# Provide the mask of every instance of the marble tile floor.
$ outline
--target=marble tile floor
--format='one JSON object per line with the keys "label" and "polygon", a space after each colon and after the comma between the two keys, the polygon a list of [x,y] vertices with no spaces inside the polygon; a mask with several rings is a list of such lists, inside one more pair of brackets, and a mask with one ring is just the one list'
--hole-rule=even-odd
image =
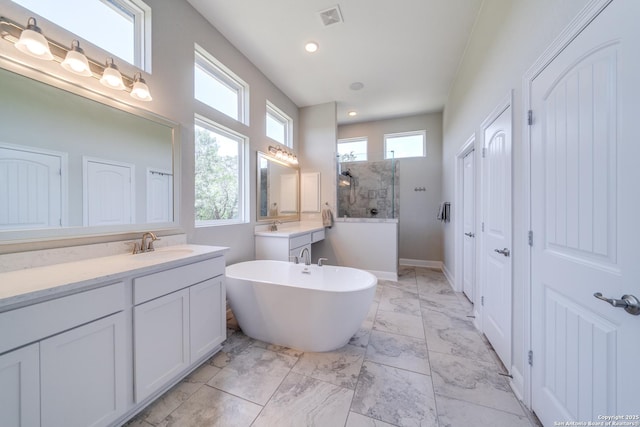
{"label": "marble tile floor", "polygon": [[457,427],[475,426],[534,427],[540,425],[515,397],[504,376],[499,375],[504,369],[483,336],[474,328],[470,319],[471,305],[463,295],[453,292],[442,272],[418,267],[402,267],[398,282],[379,280],[374,302],[358,333],[342,348],[328,353],[309,353],[256,341],[237,331],[230,331],[222,350],[128,423],[126,427],[203,427],[207,426],[236,427],[248,426],[259,427],[368,427],[413,426]]}

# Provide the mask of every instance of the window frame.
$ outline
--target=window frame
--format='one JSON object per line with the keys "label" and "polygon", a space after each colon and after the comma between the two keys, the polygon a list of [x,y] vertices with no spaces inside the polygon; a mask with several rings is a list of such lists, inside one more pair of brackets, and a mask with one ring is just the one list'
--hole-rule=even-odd
{"label": "window frame", "polygon": [[391,159],[391,157],[388,157],[387,142],[388,139],[398,138],[412,136],[422,136],[422,155],[416,156],[406,156],[398,157],[394,156],[394,159],[407,158],[414,158],[427,157],[426,131],[427,130],[418,130],[416,131],[412,131],[400,132],[396,133],[384,134],[384,151],[383,155],[385,160]]}
{"label": "window frame", "polygon": [[206,73],[223,85],[228,87],[231,90],[237,92],[237,117],[230,116],[226,113],[198,98],[194,82],[194,99],[201,103],[230,118],[242,124],[249,125],[249,116],[248,112],[249,102],[249,85],[221,62],[196,43],[194,53],[194,70],[198,66]]}
{"label": "window frame", "polygon": [[[293,148],[293,119],[268,100],[266,102],[265,129],[265,135],[274,141],[289,148]],[[267,121],[269,117],[283,125],[284,133],[284,141],[277,140],[267,134]]]}
{"label": "window frame", "polygon": [[[363,136],[361,137],[355,137],[338,139],[336,145],[336,152],[339,159],[339,163],[350,162],[361,162],[368,161],[368,136]],[[342,161],[340,157],[340,152],[339,148],[340,144],[349,143],[359,142],[364,140],[365,144],[365,151],[364,153],[365,159],[349,160]]]}
{"label": "window frame", "polygon": [[[194,189],[194,224],[195,228],[213,227],[228,225],[244,224],[249,222],[249,212],[250,208],[249,195],[249,166],[248,157],[249,137],[226,127],[206,117],[196,114],[194,120],[194,157],[197,142],[195,132],[196,126],[206,129],[211,132],[217,133],[228,138],[237,140],[238,144],[238,193],[238,218],[234,219],[206,220],[197,220],[195,217],[195,186]],[[195,156],[194,158],[194,184],[195,182]]]}
{"label": "window frame", "polygon": [[[130,41],[133,45],[133,62],[131,63],[117,54],[106,49],[98,44],[93,40],[87,39],[64,27],[50,16],[42,16],[47,20],[62,29],[79,38],[88,42],[106,52],[146,72],[151,73],[152,63],[152,8],[141,0],[94,0],[104,4],[121,15],[133,18],[133,40]],[[14,0],[14,3],[26,8],[19,2]],[[101,17],[94,17],[98,19]]]}

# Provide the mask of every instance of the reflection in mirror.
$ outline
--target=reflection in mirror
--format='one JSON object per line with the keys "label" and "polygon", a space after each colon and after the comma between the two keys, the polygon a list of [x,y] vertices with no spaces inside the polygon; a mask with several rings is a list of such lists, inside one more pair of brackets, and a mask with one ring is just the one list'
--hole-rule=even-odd
{"label": "reflection in mirror", "polygon": [[281,162],[270,156],[264,153],[257,152],[257,165],[258,169],[257,174],[258,184],[257,199],[257,221],[283,220],[299,220],[299,169],[292,165]]}
{"label": "reflection in mirror", "polygon": [[[3,123],[0,131],[0,240],[13,239],[18,230],[42,230],[41,235],[52,233],[43,231],[79,227],[100,227],[99,231],[107,230],[113,232],[129,230],[128,226],[154,223],[169,226],[174,222],[173,189],[173,143],[174,127],[171,122],[147,114],[143,117],[83,97],[0,68],[0,114]],[[35,232],[29,236],[36,239],[40,234]],[[78,228],[77,234],[87,234]],[[64,236],[76,233],[65,231]]]}

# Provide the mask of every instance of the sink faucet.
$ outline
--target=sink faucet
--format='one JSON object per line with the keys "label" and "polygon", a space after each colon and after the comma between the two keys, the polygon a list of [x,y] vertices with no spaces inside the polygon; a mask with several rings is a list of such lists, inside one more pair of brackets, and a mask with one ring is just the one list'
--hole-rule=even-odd
{"label": "sink faucet", "polygon": [[[155,233],[149,232],[145,232],[142,237],[140,249],[140,252],[145,252],[154,251],[153,242],[160,239],[156,237]],[[147,238],[148,238],[152,239],[147,243]]]}
{"label": "sink faucet", "polygon": [[283,224],[280,221],[276,220],[269,226],[269,231],[277,231],[278,229],[278,224]]}
{"label": "sink faucet", "polygon": [[[301,251],[299,257],[301,260],[304,259],[304,262],[306,266],[310,266],[311,262],[310,260],[310,256],[309,249],[306,247],[304,247]],[[306,253],[306,257],[305,255]]]}

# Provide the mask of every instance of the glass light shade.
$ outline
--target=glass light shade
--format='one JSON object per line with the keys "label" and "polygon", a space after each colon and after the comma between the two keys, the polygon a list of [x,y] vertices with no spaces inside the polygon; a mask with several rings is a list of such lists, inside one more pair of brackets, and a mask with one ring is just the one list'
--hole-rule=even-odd
{"label": "glass light shade", "polygon": [[92,76],[88,61],[86,57],[82,48],[80,48],[78,40],[73,40],[71,48],[68,52],[64,61],[60,64],[64,69],[75,74],[83,76]]}
{"label": "glass light shade", "polygon": [[53,60],[53,56],[50,51],[48,42],[42,33],[41,29],[36,24],[35,18],[29,18],[27,28],[23,30],[19,39],[15,44],[15,47],[22,52],[33,57],[45,60]]}
{"label": "glass light shade", "polygon": [[100,80],[100,83],[107,87],[118,90],[125,90],[126,88],[123,83],[122,76],[117,67],[111,59],[111,63],[107,62],[102,76]]}
{"label": "glass light shade", "polygon": [[136,76],[134,76],[134,81],[130,95],[135,99],[143,101],[151,101],[152,99],[150,94],[149,89],[144,79],[139,74]]}

